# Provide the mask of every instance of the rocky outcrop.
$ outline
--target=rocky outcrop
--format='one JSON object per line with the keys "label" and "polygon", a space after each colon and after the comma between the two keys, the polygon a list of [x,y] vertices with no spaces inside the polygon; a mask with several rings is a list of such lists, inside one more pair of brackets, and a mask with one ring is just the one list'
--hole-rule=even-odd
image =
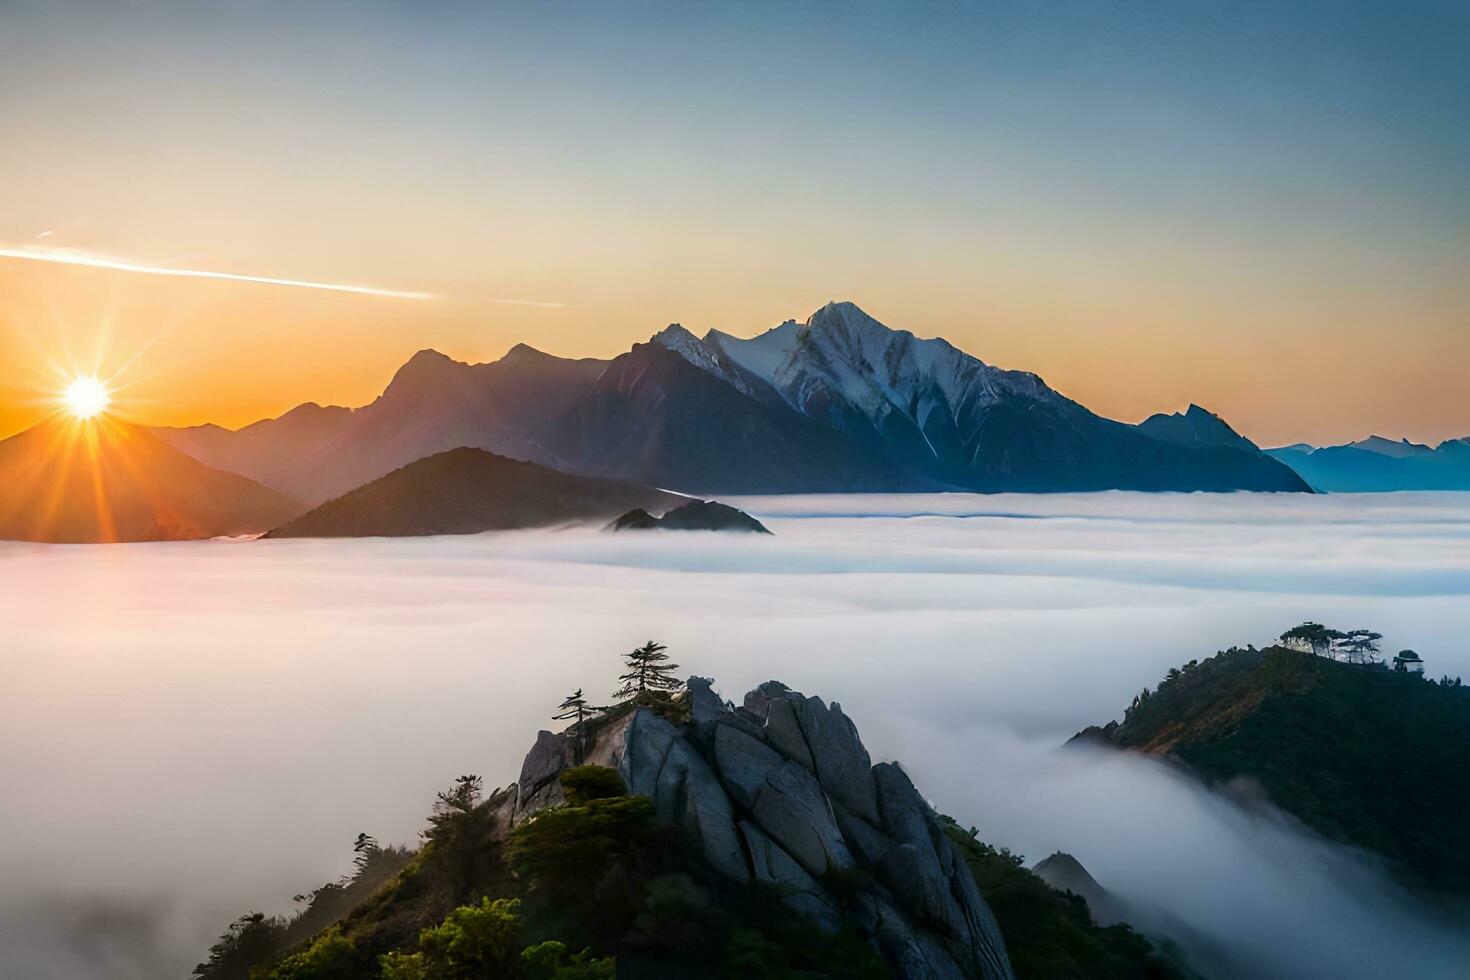
{"label": "rocky outcrop", "polygon": [[630,510],[607,525],[607,529],[613,531],[658,530],[690,530],[740,532],[772,534],[763,524],[743,511],[716,501],[695,500],[666,512],[662,517],[655,517],[642,507]]}
{"label": "rocky outcrop", "polygon": [[[656,812],[711,869],[734,882],[760,884],[820,930],[854,929],[871,939],[900,978],[1011,978],[1012,974],[1002,936],[967,867],[933,811],[900,767],[889,762],[873,765],[856,728],[837,703],[827,704],[771,680],[749,693],[739,708],[716,695],[708,678],[691,678],[684,699],[690,721],[679,725],[642,706],[604,723],[586,745],[585,761],[617,769],[630,793],[650,797]],[[562,801],[557,775],[574,761],[568,736],[543,731],[527,757],[519,781],[491,796],[496,828],[507,829]]]}

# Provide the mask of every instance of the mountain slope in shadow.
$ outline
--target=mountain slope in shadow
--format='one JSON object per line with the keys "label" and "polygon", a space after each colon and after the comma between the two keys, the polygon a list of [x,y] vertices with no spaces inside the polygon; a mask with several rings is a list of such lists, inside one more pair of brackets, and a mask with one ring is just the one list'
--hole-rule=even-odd
{"label": "mountain slope in shadow", "polygon": [[606,521],[633,508],[671,509],[687,500],[675,494],[619,481],[570,475],[533,463],[514,460],[483,450],[463,447],[423,458],[328,502],[268,533],[269,538],[322,537],[413,536],[472,533]]}

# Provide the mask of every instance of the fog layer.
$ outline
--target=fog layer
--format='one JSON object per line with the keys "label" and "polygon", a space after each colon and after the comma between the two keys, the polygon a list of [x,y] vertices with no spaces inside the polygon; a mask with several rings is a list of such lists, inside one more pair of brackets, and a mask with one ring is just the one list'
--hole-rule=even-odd
{"label": "fog layer", "polygon": [[1381,630],[1393,646],[1418,649],[1432,674],[1470,674],[1470,495],[1431,494],[1337,497],[1106,494],[1053,496],[965,495],[751,498],[738,502],[773,529],[775,538],[666,533],[611,536],[590,530],[410,540],[214,542],[99,547],[0,545],[0,788],[0,947],[16,977],[184,976],[230,919],[247,910],[287,912],[291,896],[344,873],[359,830],[389,841],[414,841],[435,791],[468,771],[497,786],[512,781],[535,733],[567,690],[611,691],[619,653],[651,637],[666,643],[687,672],[711,675],[730,698],[770,676],[844,704],[876,758],[900,759],[942,810],[1034,861],[1059,848],[1073,852],[1109,890],[1154,905],[1281,976],[1460,976],[1470,962],[1464,930],[1412,902],[1365,862],[1261,814],[1249,814],[1145,760],[1060,754],[1054,748],[1084,725],[1105,722],[1169,667],[1233,644],[1262,643],[1302,619]]}

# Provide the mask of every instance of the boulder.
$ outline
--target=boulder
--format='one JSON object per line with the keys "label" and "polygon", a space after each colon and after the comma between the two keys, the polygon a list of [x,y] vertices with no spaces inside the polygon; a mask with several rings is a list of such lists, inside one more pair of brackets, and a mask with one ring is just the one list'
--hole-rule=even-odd
{"label": "boulder", "polygon": [[694,725],[701,728],[711,725],[720,718],[730,713],[724,701],[712,689],[713,679],[693,676],[686,683],[690,706],[691,720]]}
{"label": "boulder", "polygon": [[941,924],[945,945],[970,976],[1010,977],[1010,967],[999,928],[953,842],[948,839],[934,814],[902,769],[890,763],[872,767],[885,834],[897,842],[878,864],[879,878],[892,890],[905,909],[918,919]]}
{"label": "boulder", "polygon": [[835,701],[829,708],[818,697],[801,698],[795,706],[803,735],[815,767],[815,772],[824,790],[836,801],[856,815],[873,822],[878,821],[878,815],[871,760],[855,726]]}
{"label": "boulder", "polygon": [[743,706],[761,724],[766,720],[768,706],[771,700],[781,698],[790,700],[800,697],[783,683],[773,680],[763,683],[745,695]]}
{"label": "boulder", "polygon": [[849,813],[839,805],[834,805],[833,809],[840,829],[846,841],[856,856],[869,865],[875,866],[879,864],[891,848],[896,846],[895,842],[865,820]]}
{"label": "boulder", "polygon": [[775,889],[789,907],[801,914],[809,916],[825,931],[836,932],[841,929],[841,917],[835,903],[818,882],[768,836],[750,821],[741,821],[739,827],[751,860],[752,876],[755,881]]}
{"label": "boulder", "polygon": [[690,844],[700,851],[709,865],[724,877],[740,882],[749,881],[750,873],[737,829],[731,802],[709,764],[683,740],[673,742],[664,760],[653,796],[656,813],[685,835]]}
{"label": "boulder", "polygon": [[830,806],[817,781],[808,770],[794,762],[784,761],[766,774],[765,784],[758,789],[750,809],[754,821],[812,875],[821,876],[833,871],[852,867],[854,862],[838,828]]}
{"label": "boulder", "polygon": [[673,745],[682,736],[673,724],[649,710],[641,708],[632,712],[625,725],[621,726],[621,751],[616,753],[618,770],[630,794],[652,797],[656,797],[658,776]]}
{"label": "boulder", "polygon": [[516,782],[506,787],[494,791],[487,801],[491,838],[503,839],[513,825],[516,817],[519,786]]}
{"label": "boulder", "polygon": [[748,808],[752,806],[757,795],[766,782],[767,775],[785,761],[779,753],[732,721],[721,720],[714,727],[713,743],[714,761],[723,782],[737,803]]}
{"label": "boulder", "polygon": [[967,980],[967,975],[936,939],[917,927],[902,913],[880,894],[862,894],[855,902],[857,916],[863,931],[872,937],[898,977],[931,980]]}
{"label": "boulder", "polygon": [[537,733],[537,738],[524,760],[518,784],[513,822],[518,823],[545,807],[558,805],[565,800],[558,778],[560,772],[571,764],[569,745],[564,735],[542,730]]}
{"label": "boulder", "polygon": [[794,703],[785,697],[769,701],[763,734],[767,742],[786,756],[816,774],[816,766],[800,725]]}
{"label": "boulder", "polygon": [[569,762],[567,741],[563,735],[543,730],[537,732],[536,741],[524,759],[518,783],[520,795],[527,796],[556,779]]}

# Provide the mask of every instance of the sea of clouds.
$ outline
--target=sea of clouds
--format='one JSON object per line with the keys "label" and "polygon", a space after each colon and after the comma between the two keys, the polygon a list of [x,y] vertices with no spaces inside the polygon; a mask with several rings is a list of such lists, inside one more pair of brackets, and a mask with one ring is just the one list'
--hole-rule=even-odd
{"label": "sea of clouds", "polygon": [[1225,946],[1259,974],[1289,977],[1445,977],[1470,975],[1470,932],[1461,913],[1422,906],[1361,857],[1313,838],[1268,811],[1248,811],[1148,760],[1056,751],[1075,730],[1108,720],[1170,667],[1235,644],[1261,644],[1302,619],[1381,630],[1390,646],[1418,649],[1432,674],[1470,674],[1470,495],[1277,496],[1100,494],[1041,496],[920,495],[754,498],[736,501],[767,522],[775,538],[668,533],[617,536],[584,530],[405,540],[216,542],[112,546],[0,546],[0,940],[2,976],[150,978],[185,975],[230,920],[243,911],[287,912],[292,896],[347,872],[359,830],[389,841],[414,841],[436,790],[471,771],[493,786],[512,782],[535,733],[568,690],[610,693],[621,652],[652,637],[666,643],[687,673],[710,675],[729,698],[772,676],[845,705],[876,759],[899,759],[941,809],[1033,862],[1058,849],[1072,852],[1106,888]]}

